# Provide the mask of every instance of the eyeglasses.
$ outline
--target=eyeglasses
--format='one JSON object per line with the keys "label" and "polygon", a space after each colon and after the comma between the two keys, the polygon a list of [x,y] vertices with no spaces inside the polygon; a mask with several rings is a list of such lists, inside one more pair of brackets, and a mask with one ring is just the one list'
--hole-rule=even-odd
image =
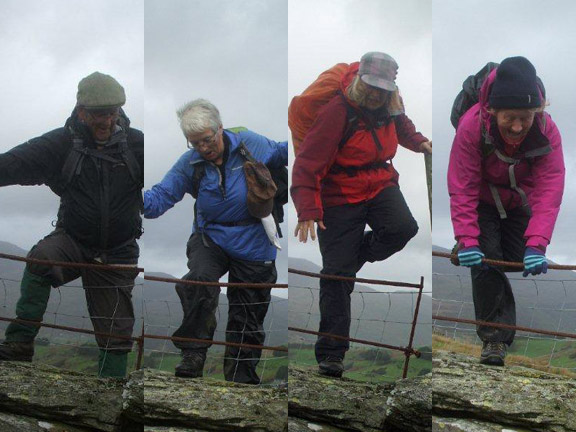
{"label": "eyeglasses", "polygon": [[112,109],[89,110],[85,112],[93,119],[97,121],[108,120],[106,119],[111,118],[113,119],[118,118],[119,114],[119,108],[116,108]]}
{"label": "eyeglasses", "polygon": [[193,149],[191,148],[197,149],[211,147],[209,146],[213,145],[216,139],[218,132],[216,132],[210,137],[206,137],[202,139],[195,141],[191,141],[187,140],[187,144],[188,148]]}

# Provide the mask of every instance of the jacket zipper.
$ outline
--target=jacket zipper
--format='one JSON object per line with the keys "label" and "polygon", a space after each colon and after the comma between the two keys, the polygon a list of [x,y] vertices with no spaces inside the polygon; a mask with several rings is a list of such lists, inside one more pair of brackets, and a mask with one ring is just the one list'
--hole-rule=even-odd
{"label": "jacket zipper", "polygon": [[220,170],[217,165],[212,162],[209,162],[215,169],[218,175],[219,181],[218,186],[224,201],[226,198],[226,193],[225,188],[222,183],[222,175]]}

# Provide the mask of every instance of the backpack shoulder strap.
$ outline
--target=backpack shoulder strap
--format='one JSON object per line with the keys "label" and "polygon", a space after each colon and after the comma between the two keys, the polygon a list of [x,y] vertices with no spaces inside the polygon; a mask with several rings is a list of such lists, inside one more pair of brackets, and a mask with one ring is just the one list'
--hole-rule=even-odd
{"label": "backpack shoulder strap", "polygon": [[82,164],[82,161],[86,155],[86,148],[82,139],[71,129],[70,130],[72,143],[72,147],[62,167],[61,176],[62,181],[61,183],[63,187],[66,187],[71,181],[74,176],[80,173]]}
{"label": "backpack shoulder strap", "polygon": [[140,165],[138,162],[134,153],[126,141],[120,142],[120,155],[126,166],[133,181],[141,187],[143,187],[142,177],[142,170]]}
{"label": "backpack shoulder strap", "polygon": [[350,105],[341,91],[338,91],[338,94],[344,103],[346,108],[346,125],[344,133],[338,145],[338,149],[341,150],[347,142],[358,129],[359,113]]}
{"label": "backpack shoulder strap", "polygon": [[[205,175],[205,171],[206,167],[204,162],[199,162],[194,165],[194,171],[192,179],[191,192],[194,199],[198,198],[200,183],[202,179]],[[195,212],[196,214],[196,209]]]}
{"label": "backpack shoulder strap", "polygon": [[[346,143],[358,129],[358,125],[360,116],[360,113],[350,105],[341,91],[337,92],[344,102],[347,112],[347,123],[345,131],[338,147],[340,151]],[[376,127],[373,122],[367,116],[363,116],[366,124],[366,129],[370,132],[375,143],[380,152],[383,148],[376,132]]]}
{"label": "backpack shoulder strap", "polygon": [[252,155],[243,141],[241,141],[238,147],[239,151],[241,155],[245,160],[249,162],[256,163],[257,161]]}

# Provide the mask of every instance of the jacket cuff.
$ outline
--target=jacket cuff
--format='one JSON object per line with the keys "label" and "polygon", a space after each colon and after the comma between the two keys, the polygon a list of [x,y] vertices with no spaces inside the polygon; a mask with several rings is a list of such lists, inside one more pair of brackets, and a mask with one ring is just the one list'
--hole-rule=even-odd
{"label": "jacket cuff", "polygon": [[547,246],[549,243],[548,239],[545,238],[540,236],[532,236],[527,239],[526,246],[527,247],[537,248],[538,249],[545,253],[546,251]]}
{"label": "jacket cuff", "polygon": [[317,220],[322,220],[323,216],[323,210],[321,209],[309,209],[311,210],[306,210],[299,213],[298,216],[298,221],[301,222],[310,220],[319,221]]}
{"label": "jacket cuff", "polygon": [[480,246],[479,242],[477,238],[467,237],[462,237],[457,240],[460,246],[460,249],[474,247],[478,247]]}

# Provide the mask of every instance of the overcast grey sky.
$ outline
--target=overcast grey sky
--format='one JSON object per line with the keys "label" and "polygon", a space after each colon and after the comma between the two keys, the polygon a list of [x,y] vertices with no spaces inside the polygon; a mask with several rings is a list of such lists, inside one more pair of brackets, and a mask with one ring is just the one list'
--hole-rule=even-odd
{"label": "overcast grey sky", "polygon": [[[401,2],[390,0],[290,0],[288,5],[289,13],[289,51],[288,61],[289,75],[288,88],[289,100],[303,91],[320,73],[338,63],[359,61],[363,54],[370,51],[381,51],[390,54],[400,64],[397,81],[404,99],[407,114],[423,134],[432,140],[432,19],[431,2],[427,0],[408,0]],[[420,228],[418,235],[410,242],[404,250],[383,262],[365,265],[358,277],[418,282],[421,275],[430,281],[431,250],[430,218],[423,156],[400,147],[393,163],[400,174],[400,187]],[[289,221],[290,227],[289,255],[307,259],[321,265],[321,259],[317,242],[300,243],[291,235],[298,220],[294,207],[290,205]],[[291,164],[294,155],[291,150]]]}
{"label": "overcast grey sky", "polygon": [[562,136],[566,168],[566,186],[563,202],[552,241],[546,255],[560,264],[576,264],[576,232],[574,225],[576,210],[576,183],[573,179],[576,159],[574,119],[574,98],[576,87],[573,70],[576,63],[574,21],[576,14],[576,2],[569,0],[558,0],[544,4],[541,0],[511,0],[505,1],[487,0],[445,1],[437,0],[433,2],[434,20],[433,28],[434,100],[433,110],[434,116],[433,128],[435,139],[435,150],[433,158],[434,183],[433,204],[434,244],[449,248],[454,244],[452,227],[449,212],[449,199],[446,186],[446,176],[449,152],[455,131],[450,123],[450,111],[454,98],[460,90],[463,81],[467,76],[475,73],[489,61],[499,62],[506,57],[521,55],[529,59],[534,65],[545,86],[550,105],[547,109],[558,126]]}
{"label": "overcast grey sky", "polygon": [[[0,93],[2,97],[0,116],[2,123],[0,130],[0,153],[39,135],[62,126],[73,109],[79,80],[97,70],[112,75],[124,86],[127,94],[126,112],[134,127],[142,129],[144,116],[143,25],[144,6],[141,0],[82,2],[67,0],[52,0],[48,3],[31,0],[3,0],[0,9],[0,56],[2,63],[0,70]],[[0,188],[0,239],[28,249],[53,229],[51,224],[56,217],[59,200],[46,186],[27,187],[10,186]]]}
{"label": "overcast grey sky", "polygon": [[[225,127],[243,126],[277,141],[287,140],[287,0],[248,0],[241,2],[230,0],[173,0],[169,1],[145,0],[145,42],[146,96],[145,113],[146,135],[146,189],[157,183],[187,149],[185,140],[178,126],[175,111],[187,101],[201,97],[209,100],[218,107]],[[187,272],[185,250],[193,220],[193,199],[187,195],[183,201],[158,219],[145,221],[142,261],[147,271],[163,271],[179,277]],[[287,247],[283,239],[283,251],[279,253],[277,262],[279,283],[287,280]]]}

